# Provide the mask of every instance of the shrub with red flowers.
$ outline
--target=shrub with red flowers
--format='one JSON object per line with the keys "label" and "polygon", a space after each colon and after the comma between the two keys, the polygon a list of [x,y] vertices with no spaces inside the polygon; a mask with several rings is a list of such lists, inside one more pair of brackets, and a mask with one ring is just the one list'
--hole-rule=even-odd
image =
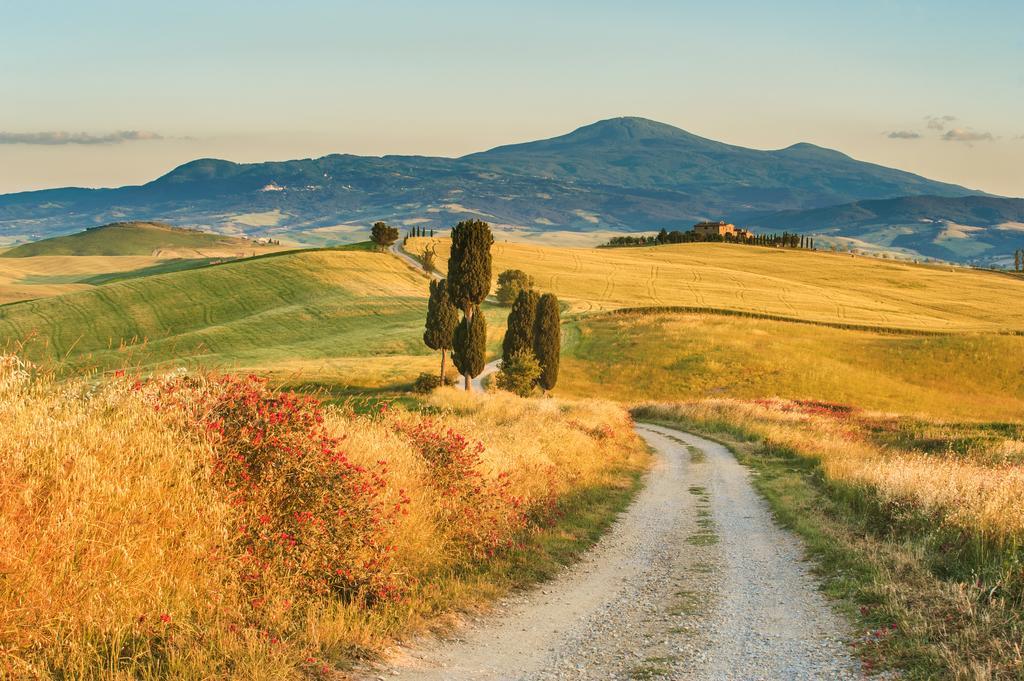
{"label": "shrub with red flowers", "polygon": [[369,603],[398,597],[401,585],[389,567],[391,549],[387,533],[408,498],[389,499],[386,488],[387,463],[381,460],[373,469],[358,465],[349,460],[341,442],[326,432],[321,404],[313,397],[271,390],[263,378],[226,376],[197,381],[185,378],[166,381],[159,386],[159,406],[175,405],[183,414],[182,423],[212,448],[211,474],[233,511],[229,545],[254,612],[283,605],[274,601],[279,586],[286,583],[288,595],[337,595],[346,600]]}
{"label": "shrub with red flowers", "polygon": [[437,490],[439,521],[448,531],[449,541],[475,559],[482,559],[515,545],[518,534],[529,525],[528,504],[524,498],[512,493],[508,472],[503,472],[492,478],[486,477],[480,470],[483,443],[471,441],[463,435],[430,419],[425,419],[414,424],[396,423],[397,430],[408,438],[421,454],[428,469],[430,484]]}

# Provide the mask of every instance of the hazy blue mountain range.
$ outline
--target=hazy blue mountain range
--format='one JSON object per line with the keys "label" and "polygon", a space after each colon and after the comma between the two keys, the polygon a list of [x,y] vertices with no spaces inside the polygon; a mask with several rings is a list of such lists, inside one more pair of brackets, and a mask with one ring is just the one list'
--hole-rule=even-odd
{"label": "hazy blue mountain range", "polygon": [[66,233],[113,221],[154,220],[224,232],[292,238],[312,244],[352,240],[376,219],[444,228],[465,217],[479,217],[499,226],[516,226],[536,231],[650,230],[688,228],[695,220],[725,218],[738,221],[779,211],[801,211],[861,201],[917,195],[959,197],[981,193],[853,159],[839,152],[802,143],[776,151],[751,150],[699,137],[674,127],[641,118],[619,118],[599,122],[548,140],[505,146],[459,158],[408,156],[366,157],[336,154],[316,159],[243,164],[211,159],[192,161],[145,185],[109,189],[68,188],[0,195],[0,244]]}
{"label": "hazy blue mountain range", "polygon": [[972,196],[954,198],[934,196],[913,196],[891,199],[855,202],[842,205],[806,210],[777,212],[769,215],[751,218],[748,222],[755,230],[776,231],[786,230],[839,237],[946,260],[1009,264],[1016,249],[1024,248],[1024,199]]}

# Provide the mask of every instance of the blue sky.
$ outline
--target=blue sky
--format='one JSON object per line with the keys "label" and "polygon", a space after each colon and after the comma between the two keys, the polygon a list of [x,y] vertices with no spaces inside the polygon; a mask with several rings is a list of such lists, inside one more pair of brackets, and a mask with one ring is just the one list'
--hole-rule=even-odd
{"label": "blue sky", "polygon": [[204,155],[246,161],[317,156],[333,152],[458,155],[500,144],[556,135],[603,117],[643,115],[719,140],[759,148],[779,148],[803,140],[842,150],[856,157],[1003,194],[1024,196],[1024,3],[1017,2],[635,2],[322,2],[40,2],[0,1],[0,192],[64,185],[104,186],[147,181],[180,163]]}

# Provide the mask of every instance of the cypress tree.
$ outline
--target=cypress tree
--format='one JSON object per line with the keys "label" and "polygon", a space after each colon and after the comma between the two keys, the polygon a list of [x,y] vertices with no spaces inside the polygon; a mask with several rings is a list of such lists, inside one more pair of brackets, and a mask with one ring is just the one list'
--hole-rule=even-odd
{"label": "cypress tree", "polygon": [[[471,331],[477,326],[472,323],[479,305],[486,299],[491,287],[492,257],[490,251],[493,240],[489,224],[476,219],[459,222],[452,231],[450,257],[448,263],[448,294],[453,304],[463,312],[466,330],[463,335],[467,342],[476,337]],[[482,371],[483,364],[473,375],[463,371],[465,390],[471,390],[471,378]],[[455,353],[459,352],[457,332]],[[470,353],[470,348],[463,348],[466,353]]]}
{"label": "cypress tree", "polygon": [[493,240],[489,224],[478,220],[461,221],[452,231],[450,257],[448,263],[448,290],[453,303],[468,316],[472,316],[472,309],[484,301],[491,287],[492,257],[490,251]]}
{"label": "cypress tree", "polygon": [[466,389],[470,390],[470,380],[481,373],[485,365],[486,343],[486,322],[484,314],[475,313],[464,317],[455,329],[452,356],[454,364],[464,377]]}
{"label": "cypress tree", "polygon": [[445,384],[446,353],[453,348],[455,330],[459,321],[458,311],[451,302],[447,294],[446,280],[431,280],[430,285],[430,295],[423,339],[425,344],[432,349],[441,351],[441,364],[440,371],[441,385]]}
{"label": "cypress tree", "polygon": [[534,341],[534,330],[537,306],[540,297],[538,293],[532,290],[522,290],[518,295],[509,313],[506,332],[504,337],[502,358],[504,362],[509,362],[515,354],[525,350],[533,351]]}
{"label": "cypress tree", "polygon": [[560,343],[561,339],[560,324],[560,312],[557,298],[554,294],[548,293],[540,297],[537,304],[534,332],[534,353],[543,369],[538,384],[546,391],[553,389],[557,382],[560,356]]}

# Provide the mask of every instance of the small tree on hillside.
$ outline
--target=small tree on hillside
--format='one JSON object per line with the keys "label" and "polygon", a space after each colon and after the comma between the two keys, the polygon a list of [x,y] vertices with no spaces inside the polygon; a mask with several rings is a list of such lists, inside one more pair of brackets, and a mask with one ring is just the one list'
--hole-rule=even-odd
{"label": "small tree on hillside", "polygon": [[498,275],[496,295],[498,302],[503,305],[512,305],[521,291],[533,288],[534,284],[533,278],[522,271],[517,269],[512,269],[503,271]]}
{"label": "small tree on hillside", "polygon": [[[451,250],[448,265],[448,294],[453,304],[463,312],[464,318],[460,328],[466,327],[461,337],[467,343],[476,338],[474,318],[479,316],[478,307],[486,298],[491,288],[492,257],[490,251],[493,239],[489,225],[481,220],[469,220],[458,223],[451,233]],[[471,389],[471,379],[482,371],[484,339],[480,339],[481,365],[472,373],[466,371],[456,362],[464,376],[464,384],[467,391]],[[462,352],[464,359],[474,355],[475,350],[468,347],[459,348],[459,334],[457,330],[456,337],[455,356]],[[463,365],[469,368],[476,367],[475,363],[466,361]],[[486,328],[485,322],[481,321],[480,328]]]}
{"label": "small tree on hillside", "polygon": [[561,333],[560,326],[560,312],[557,298],[554,294],[548,293],[540,297],[537,305],[534,336],[534,353],[541,366],[542,372],[538,383],[544,391],[552,390],[557,383],[559,366]]}
{"label": "small tree on hillside", "polygon": [[436,270],[436,251],[433,245],[426,247],[421,257],[423,269],[429,274]]}
{"label": "small tree on hillside", "polygon": [[425,344],[432,349],[441,351],[440,380],[444,385],[446,368],[446,351],[453,349],[455,330],[459,321],[458,311],[451,303],[447,293],[445,280],[431,280],[430,285],[430,294],[424,335],[423,339]]}
{"label": "small tree on hillside", "polygon": [[399,233],[398,229],[390,226],[385,222],[379,221],[373,224],[371,231],[371,240],[381,249],[385,249],[395,243],[399,237]]}
{"label": "small tree on hillside", "polygon": [[537,306],[540,296],[535,290],[525,290],[520,292],[513,305],[508,317],[507,326],[503,342],[503,362],[509,362],[515,354],[527,351],[533,352],[534,340],[534,330]]}
{"label": "small tree on hillside", "polygon": [[484,315],[478,313],[463,318],[456,328],[453,341],[453,361],[458,370],[464,377],[466,390],[471,390],[471,379],[477,376],[482,372],[485,365],[486,345],[486,321]]}
{"label": "small tree on hillside", "polygon": [[521,397],[528,397],[533,391],[542,372],[541,366],[531,350],[526,350],[515,353],[511,358],[502,361],[501,368],[496,378],[498,388],[517,394]]}

